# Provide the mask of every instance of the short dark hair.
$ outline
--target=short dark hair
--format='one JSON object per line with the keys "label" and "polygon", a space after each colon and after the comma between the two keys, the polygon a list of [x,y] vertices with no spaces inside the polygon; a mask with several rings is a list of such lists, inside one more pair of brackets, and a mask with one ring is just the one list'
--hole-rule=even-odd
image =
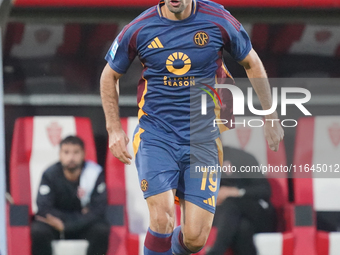
{"label": "short dark hair", "polygon": [[84,144],[83,140],[79,137],[75,136],[67,136],[67,137],[63,139],[60,143],[60,148],[61,148],[63,144],[70,144],[79,145],[84,151]]}

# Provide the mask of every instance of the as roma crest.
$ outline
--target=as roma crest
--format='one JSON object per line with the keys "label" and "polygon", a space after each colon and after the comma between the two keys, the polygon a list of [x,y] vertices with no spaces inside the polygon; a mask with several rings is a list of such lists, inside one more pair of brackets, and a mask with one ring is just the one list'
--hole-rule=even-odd
{"label": "as roma crest", "polygon": [[199,46],[202,47],[208,44],[209,40],[209,36],[206,32],[202,31],[198,32],[194,35],[194,43]]}
{"label": "as roma crest", "polygon": [[147,180],[143,179],[141,182],[141,189],[143,192],[147,191],[148,187],[148,183]]}

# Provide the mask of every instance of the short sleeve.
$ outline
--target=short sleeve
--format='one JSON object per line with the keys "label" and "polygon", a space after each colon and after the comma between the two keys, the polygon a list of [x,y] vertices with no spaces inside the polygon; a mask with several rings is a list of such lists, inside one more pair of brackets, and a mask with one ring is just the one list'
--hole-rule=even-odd
{"label": "short sleeve", "polygon": [[248,54],[252,48],[252,45],[249,36],[241,24],[239,30],[235,30],[231,32],[230,36],[231,44],[230,54],[236,61],[240,61],[244,59]]}
{"label": "short sleeve", "polygon": [[224,38],[224,49],[226,49],[236,61],[240,61],[244,59],[248,54],[252,48],[251,41],[247,33],[244,28],[239,21],[232,16],[228,11],[224,10],[223,17],[224,15],[223,25],[223,29],[222,33]]}
{"label": "short sleeve", "polygon": [[128,25],[124,27],[124,28],[117,37],[112,44],[108,52],[105,57],[105,59],[108,63],[112,69],[121,74],[125,74],[135,57],[137,52],[136,46],[136,42],[137,32],[135,32],[133,28]]}

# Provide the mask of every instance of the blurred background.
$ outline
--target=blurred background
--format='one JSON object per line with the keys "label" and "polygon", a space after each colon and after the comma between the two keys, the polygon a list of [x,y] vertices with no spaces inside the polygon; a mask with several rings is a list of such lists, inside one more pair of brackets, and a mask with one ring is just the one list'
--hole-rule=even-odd
{"label": "blurred background", "polygon": [[[106,63],[104,57],[114,39],[121,29],[151,4],[147,3],[139,8],[132,3],[130,7],[115,6],[111,6],[105,9],[94,6],[87,8],[63,8],[59,5],[54,8],[46,6],[14,6],[3,30],[3,67],[6,143],[6,151],[9,156],[14,120],[22,116],[45,115],[73,115],[90,117],[92,120],[100,165],[104,165],[105,155],[106,133],[103,113],[99,93],[99,80],[102,69]],[[340,18],[338,9],[322,6],[324,3],[320,1],[321,7],[309,6],[308,1],[304,1],[304,6],[296,6],[292,1],[292,6],[272,7],[273,3],[265,1],[259,7],[254,3],[248,5],[240,3],[238,8],[237,1],[230,5],[226,2],[219,1],[242,23],[252,39],[253,46],[262,60],[270,78],[288,78],[292,77],[313,78],[340,78]],[[312,94],[313,102],[307,107],[313,115],[335,114],[340,101],[335,95],[339,95],[340,88],[334,84],[322,84],[316,82],[308,87]],[[137,116],[136,93],[142,67],[137,58],[122,79],[121,86],[120,112],[122,117]],[[246,77],[243,68],[225,53],[226,64],[235,78]],[[286,142],[293,142],[294,130],[286,129]],[[294,106],[289,111],[295,119],[301,112]],[[292,152],[288,151],[290,162]]]}
{"label": "blurred background", "polygon": [[[106,166],[107,140],[104,117],[99,92],[99,80],[101,72],[106,63],[104,57],[113,41],[123,27],[148,7],[157,4],[156,0],[133,1],[103,0],[82,1],[78,0],[59,1],[18,0],[11,4],[6,1],[1,2],[2,42],[2,64],[3,72],[0,77],[3,81],[4,105],[6,188],[10,192],[10,159],[15,121],[20,117],[35,116],[73,116],[86,117],[91,120],[98,162],[102,167]],[[243,25],[251,38],[254,48],[262,60],[270,78],[296,78],[301,80],[299,87],[307,88],[312,93],[312,100],[305,105],[313,116],[339,115],[340,101],[340,1],[334,0],[274,0],[247,1],[239,0],[215,0],[231,12]],[[127,74],[123,76],[120,85],[120,117],[137,117],[137,104],[136,93],[142,67],[137,58],[132,64]],[[285,128],[285,151],[287,164],[293,163],[296,134],[296,128]],[[235,78],[246,78],[245,71],[225,52],[225,63]],[[289,119],[297,119],[304,116],[297,107],[289,106]],[[294,203],[294,182],[288,179],[288,201]]]}

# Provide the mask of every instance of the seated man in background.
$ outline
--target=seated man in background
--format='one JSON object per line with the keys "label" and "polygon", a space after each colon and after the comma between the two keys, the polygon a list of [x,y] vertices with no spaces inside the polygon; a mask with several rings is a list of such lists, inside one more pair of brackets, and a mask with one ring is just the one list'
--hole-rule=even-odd
{"label": "seated man in background", "polygon": [[275,232],[276,218],[275,209],[270,202],[271,190],[269,182],[261,173],[244,173],[240,172],[242,166],[258,166],[257,159],[245,151],[228,147],[224,147],[224,166],[235,166],[236,172],[222,172],[221,184],[217,199],[217,206],[214,222],[218,229],[217,237],[214,245],[206,255],[223,255],[230,247],[235,255],[256,255],[257,253],[253,240],[253,234],[261,232]]}
{"label": "seated man in background", "polygon": [[60,162],[49,167],[44,173],[38,191],[37,200],[38,212],[31,227],[32,245],[32,255],[52,255],[51,241],[59,239],[85,239],[89,241],[89,245],[87,255],[101,255],[106,253],[108,246],[108,241],[110,228],[105,218],[105,214],[107,203],[107,199],[106,188],[103,170],[99,165],[91,161],[85,161],[84,143],[80,138],[73,136],[69,136],[60,142]]}

